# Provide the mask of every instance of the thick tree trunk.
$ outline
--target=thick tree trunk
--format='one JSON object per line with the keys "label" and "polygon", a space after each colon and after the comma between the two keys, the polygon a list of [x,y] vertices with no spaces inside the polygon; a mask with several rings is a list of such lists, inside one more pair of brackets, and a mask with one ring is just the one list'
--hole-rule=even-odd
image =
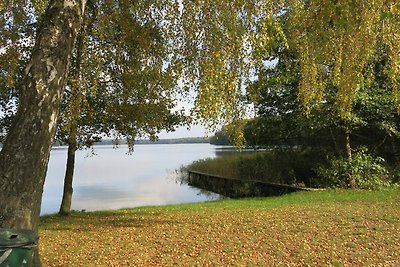
{"label": "thick tree trunk", "polygon": [[69,134],[69,140],[67,160],[65,177],[64,178],[64,185],[62,201],[60,207],[59,214],[63,215],[67,215],[71,212],[71,207],[73,191],[73,179],[75,164],[75,158],[77,147],[76,135],[77,131],[76,127],[72,127]]}
{"label": "thick tree trunk", "polygon": [[[53,140],[62,96],[66,81],[70,59],[75,40],[82,21],[86,0],[51,0],[38,30],[35,44],[20,87],[20,102],[18,111],[1,150],[0,159],[0,227],[6,228],[38,230],[41,201],[48,161]],[[38,250],[36,248],[32,266],[41,266]]]}
{"label": "thick tree trunk", "polygon": [[31,229],[37,231],[39,221],[40,209],[43,187],[58,114],[73,47],[81,23],[86,0],[51,0],[38,30],[36,42],[20,88],[20,105],[13,124],[3,145],[0,158],[0,227],[20,229]]}

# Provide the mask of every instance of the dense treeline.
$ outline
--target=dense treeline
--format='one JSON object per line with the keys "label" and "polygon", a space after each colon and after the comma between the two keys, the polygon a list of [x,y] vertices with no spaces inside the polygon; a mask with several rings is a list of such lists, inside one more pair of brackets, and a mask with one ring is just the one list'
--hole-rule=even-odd
{"label": "dense treeline", "polygon": [[[337,88],[330,79],[326,77],[326,94],[322,102],[305,114],[298,97],[299,93],[300,75],[299,58],[297,52],[280,46],[270,59],[275,65],[265,68],[260,74],[259,79],[250,86],[249,98],[256,108],[257,117],[245,121],[243,129],[247,147],[273,149],[262,157],[258,156],[251,160],[240,157],[236,162],[237,166],[248,165],[248,172],[254,172],[254,168],[260,168],[260,178],[265,177],[287,177],[281,181],[301,183],[311,186],[330,186],[376,188],[387,185],[391,181],[398,181],[398,169],[400,161],[400,117],[395,100],[390,92],[393,88],[385,73],[387,61],[384,51],[365,67],[351,107],[352,112],[343,115],[335,107]],[[210,140],[216,144],[229,141],[229,127],[225,127]],[[272,175],[261,170],[268,167],[273,170],[276,165],[285,167]],[[282,174],[286,168],[287,172]]]}
{"label": "dense treeline", "polygon": [[275,55],[278,62],[273,68],[265,69],[261,78],[252,85],[253,97],[252,99],[257,108],[258,117],[246,123],[245,132],[247,146],[274,146],[278,145],[287,146],[322,147],[337,155],[351,157],[351,152],[362,146],[367,147],[374,154],[384,157],[394,163],[398,160],[399,123],[400,119],[395,101],[387,89],[390,85],[383,72],[385,59],[381,58],[371,62],[364,72],[364,76],[369,76],[370,81],[367,81],[367,77],[361,78],[362,83],[358,89],[352,105],[352,112],[344,116],[336,112],[334,104],[334,95],[337,89],[327,80],[327,93],[323,102],[305,116],[298,100],[299,80],[299,69],[297,56],[294,52],[283,50]]}
{"label": "dense treeline", "polygon": [[[320,78],[324,88],[324,96],[309,109],[305,109],[299,97],[302,83],[301,62],[299,51],[281,42],[269,58],[270,64],[266,65],[259,73],[258,79],[248,87],[248,99],[254,105],[256,112],[255,118],[243,121],[243,130],[245,141],[245,146],[255,148],[265,148],[273,151],[262,157],[258,156],[251,159],[240,157],[235,161],[237,166],[247,165],[250,173],[257,167],[260,171],[260,177],[277,177],[288,176],[281,181],[301,183],[311,186],[335,186],[357,188],[377,188],[399,180],[400,148],[400,116],[398,110],[398,104],[392,93],[397,89],[396,84],[392,82],[387,71],[389,62],[387,51],[382,43],[376,55],[369,60],[362,70],[348,112],[344,112],[337,104],[338,85],[330,74],[329,65],[325,66],[325,71]],[[231,139],[231,125],[222,128],[210,141],[215,144],[229,144]],[[286,166],[272,175],[267,171],[260,170],[266,168],[274,169],[274,166]],[[246,171],[239,168],[242,177]],[[287,168],[286,174],[281,173]]]}

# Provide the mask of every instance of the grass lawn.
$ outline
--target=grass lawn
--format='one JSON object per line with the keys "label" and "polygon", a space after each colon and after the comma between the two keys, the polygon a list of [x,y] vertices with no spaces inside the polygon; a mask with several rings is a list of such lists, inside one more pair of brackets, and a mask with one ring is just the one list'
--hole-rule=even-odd
{"label": "grass lawn", "polygon": [[343,191],[301,192],[281,197],[234,200],[225,200],[207,203],[138,208],[90,213],[75,213],[68,217],[50,216],[43,217],[40,228],[40,252],[44,266],[396,266],[400,265],[400,189],[375,192],[363,191]]}

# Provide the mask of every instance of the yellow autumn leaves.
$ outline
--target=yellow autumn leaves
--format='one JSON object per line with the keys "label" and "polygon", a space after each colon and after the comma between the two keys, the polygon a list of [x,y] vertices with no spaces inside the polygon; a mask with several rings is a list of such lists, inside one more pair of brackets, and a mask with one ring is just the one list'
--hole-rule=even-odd
{"label": "yellow autumn leaves", "polygon": [[[186,50],[195,53],[198,57],[192,55],[191,60],[201,62],[188,67],[197,69],[191,72],[198,75],[188,76],[190,79],[201,80],[199,89],[200,105],[209,105],[209,107],[201,106],[203,116],[213,118],[224,107],[228,112],[224,115],[233,116],[237,113],[238,103],[232,102],[232,98],[222,98],[228,92],[224,80],[227,76],[234,76],[236,80],[236,100],[242,93],[243,81],[254,75],[277,45],[288,46],[299,54],[301,74],[299,97],[307,113],[325,98],[326,90],[333,87],[336,92],[336,101],[335,106],[340,113],[350,112],[354,96],[365,78],[364,72],[367,65],[383,53],[387,60],[385,70],[395,97],[399,98],[400,52],[400,2],[393,0],[363,1],[365,0],[315,1],[292,0],[285,3],[279,1],[235,1],[231,5],[225,1],[201,1],[195,7],[184,1],[183,8],[194,17],[182,18],[185,31],[196,29],[199,35],[186,35],[196,38],[198,48]],[[212,79],[202,74],[215,73]],[[220,56],[212,56],[216,53]]]}
{"label": "yellow autumn leaves", "polygon": [[[242,114],[244,89],[249,81],[255,77],[259,68],[263,68],[271,53],[278,46],[289,46],[299,54],[301,73],[299,96],[307,113],[315,105],[324,100],[328,85],[336,88],[336,107],[346,113],[350,110],[353,98],[364,78],[363,73],[367,64],[381,53],[387,58],[385,73],[390,81],[394,96],[400,100],[400,2],[396,0],[320,0],[305,1],[301,0],[237,0],[233,1],[205,0],[194,1],[184,0],[154,0],[133,2],[121,1],[121,29],[125,31],[136,26],[123,14],[134,13],[139,25],[149,21],[159,28],[162,44],[159,48],[165,64],[173,67],[171,73],[185,84],[184,88],[192,88],[197,96],[195,112],[198,116],[209,119],[215,122],[223,119],[228,122]],[[154,46],[149,40],[146,31],[139,31],[133,36],[122,36],[130,42],[137,42],[145,56],[149,49]],[[118,5],[111,1],[105,1],[99,14],[114,16]],[[48,0],[31,0],[36,14],[42,14]],[[100,32],[108,25],[110,21],[103,21],[94,31]],[[4,3],[0,3],[1,13],[7,7]],[[137,57],[142,57],[138,52]]]}
{"label": "yellow autumn leaves", "polygon": [[[283,199],[281,204],[272,209],[279,199],[270,199],[242,200],[182,206],[154,207],[96,213],[77,213],[69,217],[54,217],[44,218],[40,230],[40,252],[44,266],[265,266],[266,262],[270,266],[366,266],[391,266],[398,262],[400,247],[400,221],[398,216],[399,200],[398,191],[385,193],[373,192],[368,193],[356,192],[307,193],[300,202],[296,196]],[[375,197],[380,194],[387,195],[380,200]]]}
{"label": "yellow autumn leaves", "polygon": [[364,1],[363,0],[351,1],[346,0],[336,1],[325,0],[321,1],[308,1],[307,4],[299,0],[290,0],[293,10],[289,21],[292,44],[300,54],[302,78],[300,86],[300,97],[305,107],[309,108],[313,103],[322,101],[327,84],[330,83],[337,88],[336,101],[336,107],[346,112],[351,109],[352,100],[360,83],[364,69],[368,63],[381,53],[386,55],[388,62],[386,69],[386,73],[393,83],[393,89],[397,92],[399,83],[400,45],[399,39],[400,29],[400,2],[392,0]]}

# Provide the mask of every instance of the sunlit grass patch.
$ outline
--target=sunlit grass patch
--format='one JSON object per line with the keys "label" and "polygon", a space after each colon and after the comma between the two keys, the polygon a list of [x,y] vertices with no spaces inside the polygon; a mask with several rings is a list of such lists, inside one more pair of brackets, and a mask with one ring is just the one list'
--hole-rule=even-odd
{"label": "sunlit grass patch", "polygon": [[400,189],[379,192],[361,191],[352,191],[300,192],[282,197],[233,200],[223,200],[205,203],[150,207],[88,213],[73,213],[70,217],[48,216],[43,218],[40,229],[41,240],[40,249],[44,266],[264,266],[267,261],[269,266],[391,266],[400,259]]}

